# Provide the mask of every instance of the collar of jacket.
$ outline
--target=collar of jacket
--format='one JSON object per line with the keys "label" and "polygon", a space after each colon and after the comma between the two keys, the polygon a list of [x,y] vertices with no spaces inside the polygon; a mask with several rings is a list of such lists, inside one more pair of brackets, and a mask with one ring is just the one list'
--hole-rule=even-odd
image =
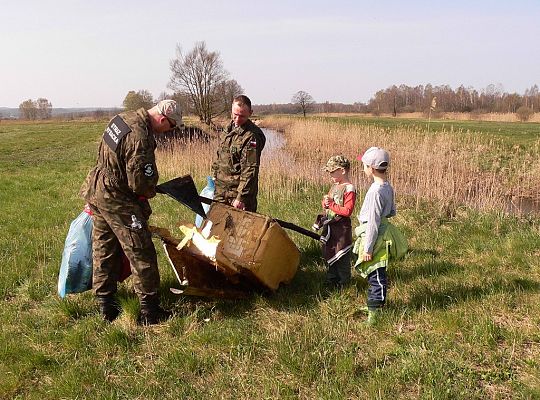
{"label": "collar of jacket", "polygon": [[252,122],[249,118],[243,125],[236,127],[234,125],[234,121],[231,120],[231,121],[227,128],[227,133],[230,133],[234,131],[238,132],[240,134],[246,132],[251,125]]}
{"label": "collar of jacket", "polygon": [[150,116],[148,112],[145,108],[139,108],[136,112],[139,117],[145,122],[147,130],[147,132],[150,136],[150,134],[154,135],[154,131],[153,133],[150,117]]}

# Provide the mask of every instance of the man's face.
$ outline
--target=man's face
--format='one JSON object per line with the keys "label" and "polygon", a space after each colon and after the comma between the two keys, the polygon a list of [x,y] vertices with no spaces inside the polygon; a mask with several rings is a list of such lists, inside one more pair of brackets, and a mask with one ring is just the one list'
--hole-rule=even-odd
{"label": "man's face", "polygon": [[163,133],[171,131],[176,128],[177,125],[175,120],[174,120],[163,115],[160,115],[158,121],[154,124],[153,129],[155,133]]}
{"label": "man's face", "polygon": [[251,116],[252,112],[246,105],[242,105],[242,106],[237,103],[233,103],[232,106],[232,119],[234,123],[235,127],[241,126],[246,123],[250,116]]}

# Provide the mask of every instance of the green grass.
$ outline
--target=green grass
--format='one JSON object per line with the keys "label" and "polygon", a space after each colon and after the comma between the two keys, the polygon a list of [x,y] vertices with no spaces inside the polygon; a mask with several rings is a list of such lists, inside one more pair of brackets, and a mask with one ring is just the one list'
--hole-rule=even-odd
{"label": "green grass", "polygon": [[[509,144],[516,145],[528,145],[533,143],[540,139],[540,123],[480,121],[469,120],[465,121],[432,119],[429,123],[429,132],[449,131],[464,134],[468,133],[476,134],[481,133],[487,138],[493,138],[500,139]],[[353,116],[349,117],[320,117],[313,115],[308,118],[314,118],[346,124],[354,124],[375,126],[389,130],[398,128],[416,130],[427,131],[428,127],[428,119],[418,119],[382,117]]]}
{"label": "green grass", "polygon": [[[73,399],[78,398],[123,399],[305,398],[422,399],[540,399],[540,243],[539,220],[480,213],[461,207],[450,217],[432,204],[422,204],[418,212],[410,200],[400,197],[395,222],[409,238],[410,254],[391,267],[388,306],[378,327],[364,327],[365,315],[358,311],[365,301],[367,285],[357,276],[353,285],[340,292],[323,291],[324,270],[317,242],[297,234],[290,234],[302,251],[301,266],[292,283],[269,295],[255,295],[245,300],[208,300],[173,296],[167,289],[178,284],[158,244],[163,304],[175,314],[167,323],[149,329],[135,324],[138,303],[128,281],[119,288],[124,314],[111,325],[101,321],[90,291],[60,301],[55,292],[64,239],[71,221],[80,213],[84,201],[76,195],[88,169],[94,164],[97,142],[103,128],[103,123],[56,123],[47,124],[0,124],[0,208],[0,399]],[[311,225],[326,187],[308,187],[295,201],[279,202],[260,195],[260,212],[307,227]],[[171,228],[179,220],[193,220],[193,214],[165,196],[151,201],[154,209],[151,224]],[[204,177],[197,177],[201,189]]]}

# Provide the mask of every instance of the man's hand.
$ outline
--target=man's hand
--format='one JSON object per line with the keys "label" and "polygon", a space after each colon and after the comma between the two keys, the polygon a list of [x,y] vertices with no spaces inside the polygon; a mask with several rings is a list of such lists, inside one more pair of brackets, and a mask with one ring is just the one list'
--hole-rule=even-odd
{"label": "man's hand", "polygon": [[362,261],[371,261],[372,259],[372,254],[370,253],[363,252],[362,257]]}
{"label": "man's hand", "polygon": [[245,210],[245,204],[243,202],[236,199],[235,199],[232,204],[233,207],[238,209]]}

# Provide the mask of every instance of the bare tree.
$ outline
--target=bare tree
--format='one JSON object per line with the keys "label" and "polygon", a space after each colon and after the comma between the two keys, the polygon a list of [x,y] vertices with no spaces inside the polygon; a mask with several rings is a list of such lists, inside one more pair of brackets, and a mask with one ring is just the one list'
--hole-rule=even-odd
{"label": "bare tree", "polygon": [[223,109],[216,104],[216,93],[220,84],[227,80],[228,74],[224,69],[219,53],[207,51],[205,42],[197,42],[192,50],[187,53],[183,53],[181,47],[177,44],[177,57],[171,61],[170,66],[172,74],[169,84],[170,88],[181,94],[187,94],[194,110],[195,114],[199,116],[200,120],[210,125],[214,117],[222,113]]}
{"label": "bare tree", "polygon": [[22,118],[22,119],[35,120],[37,119],[38,111],[37,105],[35,101],[28,99],[20,104],[19,107],[20,114]]}
{"label": "bare tree", "polygon": [[50,119],[52,116],[52,104],[45,98],[38,98],[36,104],[37,102],[37,109],[38,107],[37,114],[39,119]]}
{"label": "bare tree", "polygon": [[141,108],[149,109],[153,106],[154,102],[152,94],[147,90],[140,90],[137,92],[133,91],[129,91],[125,98],[123,102],[124,109],[128,111],[135,110]]}
{"label": "bare tree", "polygon": [[306,116],[306,112],[308,112],[312,107],[315,103],[315,102],[312,96],[308,93],[304,91],[298,91],[297,93],[293,95],[292,99],[292,103],[298,105],[298,106],[302,112],[304,117]]}
{"label": "bare tree", "polygon": [[168,99],[172,99],[172,95],[164,91],[160,93],[156,101],[156,103],[161,101],[164,100]]}
{"label": "bare tree", "polygon": [[176,101],[180,107],[181,110],[183,115],[194,114],[196,114],[191,100],[191,96],[189,94],[182,92],[177,92],[172,95],[171,96],[170,98]]}
{"label": "bare tree", "polygon": [[226,80],[217,85],[214,94],[214,101],[216,106],[216,110],[221,109],[221,112],[225,114],[230,113],[231,109],[231,105],[235,97],[244,94],[243,88],[239,85],[237,81],[233,79],[229,80]]}

